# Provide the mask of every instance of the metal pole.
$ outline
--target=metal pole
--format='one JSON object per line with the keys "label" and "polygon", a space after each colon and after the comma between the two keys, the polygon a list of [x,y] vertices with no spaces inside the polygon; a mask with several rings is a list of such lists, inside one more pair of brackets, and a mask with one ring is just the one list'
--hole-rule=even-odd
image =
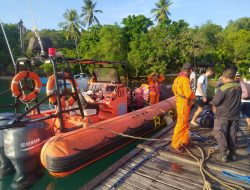
{"label": "metal pole", "polygon": [[[64,59],[63,60],[67,65],[69,76],[72,81],[72,85],[74,90],[71,95],[76,98],[76,100],[78,104],[79,109],[83,120],[84,117],[84,114],[81,102],[79,97],[78,90],[76,87],[75,80],[73,76],[72,75],[72,74],[69,63]],[[84,96],[83,98],[85,99]],[[75,97],[74,95],[75,93]]]}
{"label": "metal pole", "polygon": [[[3,24],[0,20],[0,24],[5,38],[5,40],[7,44],[10,55],[13,63],[14,68],[16,68],[16,63],[15,63],[13,55],[9,44],[8,39],[5,32],[3,25]],[[19,83],[22,89],[22,85],[21,80]],[[26,106],[29,108],[28,104],[26,102]],[[16,107],[16,111],[17,113],[17,109]]]}
{"label": "metal pole", "polygon": [[49,57],[51,63],[52,63],[54,75],[55,76],[55,80],[56,94],[57,101],[58,107],[58,114],[60,125],[60,131],[62,132],[64,131],[63,116],[62,110],[61,99],[60,89],[58,81],[58,77],[57,66],[55,60],[55,58],[53,57]]}
{"label": "metal pole", "polygon": [[38,32],[38,30],[34,15],[31,5],[30,0],[28,0],[28,2],[31,14],[33,20],[34,28],[35,26],[35,31],[34,32],[36,36],[38,39],[39,44],[41,48],[41,54],[44,55],[45,55],[44,49],[42,43],[40,36]]}
{"label": "metal pole", "polygon": [[19,31],[20,35],[19,33],[20,37],[20,46],[21,51],[22,55],[24,52],[24,48],[23,35],[23,22],[21,19],[19,23],[18,22],[19,27]]}
{"label": "metal pole", "polygon": [[[80,56],[79,55],[77,43],[77,39],[75,39],[75,44],[78,58],[79,61]],[[82,68],[80,62],[79,64],[81,73],[83,73]]]}
{"label": "metal pole", "polygon": [[1,27],[5,38],[5,40],[7,44],[10,55],[14,66],[15,68],[15,63],[13,55],[8,41],[6,34],[4,29],[3,24],[4,23],[0,22]]}

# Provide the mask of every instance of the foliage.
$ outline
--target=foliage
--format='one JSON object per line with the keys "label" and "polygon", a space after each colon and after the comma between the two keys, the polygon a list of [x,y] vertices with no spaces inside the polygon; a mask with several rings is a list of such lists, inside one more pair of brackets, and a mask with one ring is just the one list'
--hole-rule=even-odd
{"label": "foliage", "polygon": [[[14,74],[13,62],[12,61],[7,45],[3,34],[1,29],[0,36],[0,75],[10,75]],[[14,59],[16,59],[20,54],[20,47],[18,43],[16,42],[19,42],[19,30],[16,24],[3,24],[4,29],[13,55]]]}
{"label": "foliage", "polygon": [[146,33],[148,32],[148,28],[153,25],[153,22],[148,18],[143,15],[139,15],[137,16],[133,15],[129,15],[128,17],[123,19],[122,22],[123,26],[124,24],[124,28],[126,35],[127,35],[129,40],[135,39],[136,37],[142,33]]}
{"label": "foliage", "polygon": [[[41,37],[46,37],[51,38],[53,42],[53,46],[62,51],[65,57],[77,58],[76,44],[78,44],[79,57],[83,59],[90,59],[126,62],[130,77],[136,77],[146,75],[154,71],[161,73],[177,73],[184,62],[191,62],[198,68],[210,65],[214,65],[216,72],[216,77],[219,77],[224,69],[232,64],[237,66],[240,73],[245,76],[249,76],[250,58],[250,18],[246,17],[240,18],[235,21],[230,21],[224,30],[221,26],[208,21],[200,26],[190,27],[188,23],[183,20],[176,21],[172,21],[167,17],[163,20],[158,20],[158,24],[154,25],[152,21],[143,15],[130,15],[122,20],[122,25],[93,25],[92,21],[88,30],[81,30],[79,17],[76,11],[72,10],[67,10],[65,14],[65,21],[60,24],[64,30],[51,30],[45,29],[40,32]],[[11,75],[14,71],[7,47],[2,33],[0,33],[0,69],[1,75]],[[4,25],[15,59],[20,56],[19,39],[19,35],[17,25],[11,24]],[[51,65],[43,65],[35,70],[43,75],[52,72]],[[27,46],[29,38],[35,35],[30,30],[25,35],[25,45]],[[93,66],[83,66],[83,72],[92,72]],[[80,72],[79,65],[77,64],[71,66],[74,73]],[[170,5],[171,1],[159,1],[158,5],[166,3]],[[154,12],[154,14],[159,13],[166,14],[167,12],[160,12],[160,5],[159,12]],[[124,68],[120,67],[118,71],[125,72]],[[160,15],[156,18],[162,18]]]}
{"label": "foliage", "polygon": [[155,4],[156,8],[152,9],[151,12],[153,15],[154,13],[155,21],[157,21],[159,23],[163,22],[167,20],[169,20],[170,12],[169,13],[169,8],[172,3],[170,0],[160,0],[156,3]]}
{"label": "foliage", "polygon": [[83,17],[83,22],[86,27],[86,24],[88,28],[91,26],[96,22],[98,25],[99,23],[99,21],[95,15],[97,13],[103,13],[103,11],[101,10],[95,10],[95,9],[97,2],[95,2],[94,4],[92,0],[84,0],[84,6],[82,8],[82,14],[79,16]]}
{"label": "foliage", "polygon": [[70,10],[66,10],[66,11],[63,16],[66,21],[59,23],[59,27],[60,27],[64,30],[65,30],[66,39],[68,40],[71,39],[75,40],[79,39],[80,35],[80,22],[78,14],[76,10],[72,9]]}

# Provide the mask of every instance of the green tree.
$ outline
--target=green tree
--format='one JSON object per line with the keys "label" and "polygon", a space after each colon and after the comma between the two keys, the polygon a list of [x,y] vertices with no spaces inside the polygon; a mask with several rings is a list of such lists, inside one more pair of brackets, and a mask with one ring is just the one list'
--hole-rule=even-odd
{"label": "green tree", "polygon": [[[0,31],[0,75],[10,75],[14,74],[14,70],[12,60],[3,34],[1,28]],[[10,47],[13,54],[15,60],[18,56],[19,56],[21,52],[20,53],[19,38],[19,32],[17,24],[3,24],[4,29],[9,42]]]}
{"label": "green tree", "polygon": [[79,45],[79,51],[81,56],[82,54],[82,58],[88,59],[91,58],[96,58],[96,56],[98,53],[98,45],[97,45],[100,40],[100,31],[102,27],[101,25],[95,25],[89,28],[89,29],[82,32],[81,39]]}
{"label": "green tree", "polygon": [[169,8],[172,3],[170,0],[160,0],[156,3],[155,4],[156,8],[153,8],[151,11],[152,14],[154,14],[155,20],[156,21],[159,23],[161,23],[167,20],[169,20],[170,12],[169,13]]}
{"label": "green tree", "polygon": [[205,41],[206,47],[208,49],[213,49],[217,48],[219,44],[220,44],[222,39],[221,40],[221,35],[220,35],[223,29],[220,25],[213,24],[211,21],[207,21],[207,22],[200,27],[199,28],[199,32],[200,30],[201,34]]}
{"label": "green tree", "polygon": [[128,17],[123,19],[122,22],[122,23],[124,26],[124,28],[125,32],[130,40],[135,38],[142,33],[144,33],[148,32],[148,28],[153,25],[153,22],[148,18],[143,15],[139,15],[137,16],[133,15],[129,15]]}
{"label": "green tree", "polygon": [[116,25],[105,25],[107,26],[103,26],[100,31],[100,40],[97,44],[98,53],[98,57],[101,59],[115,61],[122,61],[122,62],[126,61],[128,49],[128,43],[125,37],[124,32],[121,27],[120,27]]}
{"label": "green tree", "polygon": [[95,9],[97,2],[93,3],[93,1],[91,0],[84,0],[84,6],[82,6],[82,14],[79,16],[83,17],[83,22],[86,27],[86,24],[88,28],[94,24],[96,22],[98,24],[100,24],[99,21],[95,15],[97,13],[103,13],[103,11],[101,10],[95,10]]}
{"label": "green tree", "polygon": [[225,31],[231,31],[233,32],[238,31],[242,29],[249,31],[250,31],[250,17],[243,17],[238,19],[234,21],[232,21],[232,20],[228,22],[228,24],[225,29]]}
{"label": "green tree", "polygon": [[72,10],[67,9],[63,16],[64,17],[66,21],[59,23],[59,27],[60,27],[64,30],[65,30],[66,39],[68,40],[70,39],[75,40],[79,39],[80,35],[80,28],[81,30],[80,22],[81,24],[77,11],[73,9],[70,9]]}

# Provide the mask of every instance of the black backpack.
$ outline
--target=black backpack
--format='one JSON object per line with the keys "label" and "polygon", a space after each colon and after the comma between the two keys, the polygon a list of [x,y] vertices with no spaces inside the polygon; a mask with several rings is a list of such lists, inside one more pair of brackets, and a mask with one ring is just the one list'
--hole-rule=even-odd
{"label": "black backpack", "polygon": [[203,109],[203,110],[200,116],[198,121],[200,126],[200,127],[207,128],[213,128],[214,126],[214,114],[210,105],[206,105],[208,106],[204,106]]}

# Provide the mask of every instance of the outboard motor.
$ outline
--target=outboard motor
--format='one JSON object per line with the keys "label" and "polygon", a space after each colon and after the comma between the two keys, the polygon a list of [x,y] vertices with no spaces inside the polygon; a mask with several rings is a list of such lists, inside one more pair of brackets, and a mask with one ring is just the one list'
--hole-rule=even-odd
{"label": "outboard motor", "polygon": [[[6,156],[10,159],[16,171],[16,174],[11,185],[12,188],[17,189],[24,189],[30,186],[40,178],[42,173],[41,171],[40,158],[40,152],[44,144],[49,138],[53,136],[53,132],[49,125],[42,121],[31,123],[22,125],[24,126],[4,130],[4,147]],[[27,120],[29,118],[25,118],[21,121]]]}
{"label": "outboard motor", "polygon": [[16,114],[10,113],[1,113],[0,116],[0,179],[6,177],[15,172],[15,170],[10,160],[6,156],[4,150],[4,130],[1,130],[1,126],[7,125],[9,122],[15,118],[16,118]]}

